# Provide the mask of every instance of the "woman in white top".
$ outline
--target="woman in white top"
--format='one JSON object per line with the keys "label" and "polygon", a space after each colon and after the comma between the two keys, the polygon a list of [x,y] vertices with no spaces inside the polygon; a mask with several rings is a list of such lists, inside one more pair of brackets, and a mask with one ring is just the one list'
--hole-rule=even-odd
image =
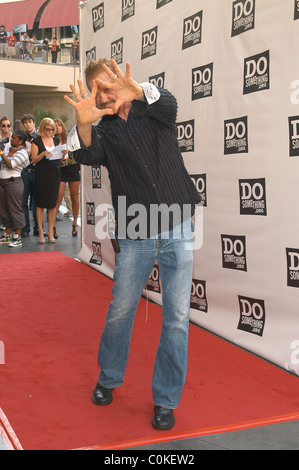
{"label": "woman in white top", "polygon": [[[10,143],[6,145],[4,151],[1,155],[0,172],[0,214],[2,221],[6,228],[4,236],[0,240],[0,244],[7,243],[11,247],[22,246],[21,231],[25,224],[25,219],[22,207],[22,199],[24,187],[21,175],[22,171],[29,163],[29,158],[26,149],[26,143],[27,137],[25,131],[18,130],[12,133]],[[15,239],[11,239],[13,229],[15,232]]]}

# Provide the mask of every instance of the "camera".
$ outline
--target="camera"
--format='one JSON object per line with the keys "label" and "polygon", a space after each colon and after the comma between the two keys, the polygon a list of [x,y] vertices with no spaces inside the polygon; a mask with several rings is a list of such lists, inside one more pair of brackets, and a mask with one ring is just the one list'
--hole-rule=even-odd
{"label": "camera", "polygon": [[[9,138],[7,136],[7,138],[0,140],[0,151],[2,151],[4,150],[5,145],[9,142]],[[1,155],[2,152],[0,154]]]}

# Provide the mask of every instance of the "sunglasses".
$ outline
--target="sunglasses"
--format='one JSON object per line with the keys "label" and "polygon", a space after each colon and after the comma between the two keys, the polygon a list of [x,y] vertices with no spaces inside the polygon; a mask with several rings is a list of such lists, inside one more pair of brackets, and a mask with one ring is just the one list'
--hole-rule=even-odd
{"label": "sunglasses", "polygon": [[54,129],[50,128],[45,128],[45,131],[53,131],[54,133]]}
{"label": "sunglasses", "polygon": [[1,127],[3,128],[7,127],[9,128],[12,126],[9,124],[2,124]]}

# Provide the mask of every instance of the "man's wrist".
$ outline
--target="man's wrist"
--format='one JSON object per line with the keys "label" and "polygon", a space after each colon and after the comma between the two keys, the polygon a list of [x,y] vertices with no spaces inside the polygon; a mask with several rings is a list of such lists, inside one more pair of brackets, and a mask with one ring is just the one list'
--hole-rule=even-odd
{"label": "man's wrist", "polygon": [[139,101],[143,101],[145,100],[144,91],[141,85],[139,85],[139,94],[136,95],[135,100]]}
{"label": "man's wrist", "polygon": [[67,148],[70,152],[74,152],[81,149],[88,149],[92,145],[93,139],[94,130],[93,126],[83,126],[77,125],[72,128],[68,134],[67,141]]}

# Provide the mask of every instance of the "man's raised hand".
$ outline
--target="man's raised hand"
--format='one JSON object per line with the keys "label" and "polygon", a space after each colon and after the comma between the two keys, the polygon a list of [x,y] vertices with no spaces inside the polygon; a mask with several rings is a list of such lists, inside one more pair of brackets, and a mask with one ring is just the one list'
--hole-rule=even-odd
{"label": "man's raised hand", "polygon": [[117,96],[116,102],[112,105],[112,109],[114,113],[117,113],[119,109],[124,103],[128,103],[134,100],[143,100],[143,90],[139,84],[132,78],[131,73],[131,66],[130,62],[126,62],[126,74],[124,75],[115,60],[112,60],[113,65],[116,72],[115,73],[108,67],[104,64],[102,66],[103,69],[109,77],[111,81],[104,81],[100,79],[96,79],[97,86],[103,89],[109,89],[115,92]]}
{"label": "man's raised hand", "polygon": [[101,118],[107,114],[114,114],[111,109],[99,109],[96,107],[96,103],[97,85],[95,81],[93,83],[91,93],[89,97],[81,79],[78,79],[77,84],[78,82],[79,92],[74,85],[69,85],[72,91],[76,100],[76,101],[65,95],[64,99],[75,109],[76,113],[78,127],[90,126]]}

